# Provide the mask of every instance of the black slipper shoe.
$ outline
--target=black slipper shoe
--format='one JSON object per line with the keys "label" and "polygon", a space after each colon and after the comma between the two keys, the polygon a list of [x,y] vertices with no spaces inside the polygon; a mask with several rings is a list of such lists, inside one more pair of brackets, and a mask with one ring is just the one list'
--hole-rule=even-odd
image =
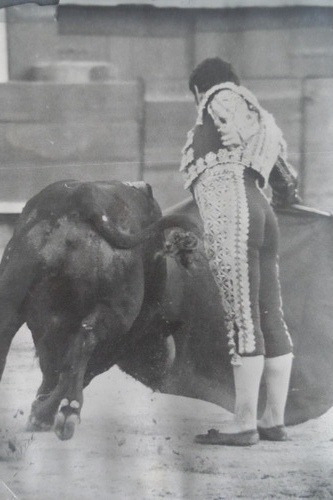
{"label": "black slipper shoe", "polygon": [[205,434],[197,435],[194,440],[195,443],[203,444],[216,445],[243,446],[248,446],[256,444],[259,442],[259,435],[256,429],[251,430],[237,433],[221,433],[215,429],[211,429]]}
{"label": "black slipper shoe", "polygon": [[286,427],[283,425],[277,425],[279,426],[275,426],[267,428],[258,427],[258,431],[260,439],[260,440],[277,441],[289,441],[290,439],[287,434]]}

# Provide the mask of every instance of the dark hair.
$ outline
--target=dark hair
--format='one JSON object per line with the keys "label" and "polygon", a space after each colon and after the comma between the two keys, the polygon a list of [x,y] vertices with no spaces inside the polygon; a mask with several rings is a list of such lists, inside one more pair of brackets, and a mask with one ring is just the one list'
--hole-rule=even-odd
{"label": "dark hair", "polygon": [[226,82],[232,82],[239,86],[240,82],[239,79],[231,65],[231,64],[217,57],[213,58],[209,58],[202,61],[192,72],[189,79],[189,87],[192,93],[195,94],[195,86],[197,87],[199,92],[205,92],[215,85]]}

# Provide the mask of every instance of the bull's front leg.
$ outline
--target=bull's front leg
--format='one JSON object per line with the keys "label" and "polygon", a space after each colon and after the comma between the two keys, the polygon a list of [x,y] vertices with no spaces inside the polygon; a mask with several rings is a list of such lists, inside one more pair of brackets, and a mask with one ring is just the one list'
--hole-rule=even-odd
{"label": "bull's front leg", "polygon": [[74,433],[76,424],[80,422],[80,413],[83,402],[83,393],[84,377],[88,361],[98,342],[96,331],[96,324],[98,316],[98,312],[94,312],[85,319],[82,323],[79,331],[75,336],[71,344],[67,357],[65,370],[60,375],[60,383],[65,378],[67,378],[66,390],[64,391],[54,423],[54,429],[57,436],[62,440],[70,439]]}
{"label": "bull's front leg", "polygon": [[15,335],[24,322],[23,316],[21,312],[21,303],[16,297],[15,290],[11,282],[12,277],[9,273],[9,276],[1,276],[0,279],[0,379],[1,381],[5,367],[7,356],[13,339]]}
{"label": "bull's front leg", "polygon": [[24,322],[21,316],[11,304],[1,300],[2,299],[0,295],[0,380],[1,380],[5,366],[8,353],[13,339],[16,333]]}
{"label": "bull's front leg", "polygon": [[52,334],[48,338],[44,337],[36,341],[40,367],[42,371],[43,377],[42,383],[37,392],[36,399],[32,402],[31,410],[26,429],[31,432],[43,431],[47,431],[51,429],[53,425],[55,416],[59,405],[59,398],[66,389],[66,379],[61,380],[63,381],[59,385],[59,379],[57,347],[54,341],[55,332],[50,331]]}
{"label": "bull's front leg", "polygon": [[31,247],[24,241],[16,242],[13,238],[6,247],[0,266],[0,381],[4,370],[7,356],[14,336],[25,321],[23,306],[32,283],[37,281],[42,269],[42,262]]}

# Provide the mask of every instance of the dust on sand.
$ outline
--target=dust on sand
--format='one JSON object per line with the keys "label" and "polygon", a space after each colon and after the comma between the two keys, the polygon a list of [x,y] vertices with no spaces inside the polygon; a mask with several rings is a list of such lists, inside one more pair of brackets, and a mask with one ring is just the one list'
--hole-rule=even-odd
{"label": "dust on sand", "polygon": [[41,500],[71,499],[76,500],[147,500],[163,498],[193,500],[295,498],[333,499],[333,410],[320,418],[292,428],[289,431],[292,441],[281,443],[262,442],[250,448],[210,447],[193,444],[193,435],[218,425],[229,414],[215,405],[192,399],[155,393],[114,368],[104,375],[97,377],[85,391],[85,400],[81,421],[72,440],[64,442],[59,441],[53,432],[33,434],[23,432],[30,407],[41,378],[38,361],[35,357],[29,332],[24,326],[15,338],[9,357],[3,380],[0,386],[1,429],[0,454],[0,499]]}

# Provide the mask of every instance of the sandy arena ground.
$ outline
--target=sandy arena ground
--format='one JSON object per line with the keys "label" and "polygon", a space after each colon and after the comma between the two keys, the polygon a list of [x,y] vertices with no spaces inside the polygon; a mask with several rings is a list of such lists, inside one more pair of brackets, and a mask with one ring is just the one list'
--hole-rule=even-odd
{"label": "sandy arena ground", "polygon": [[193,500],[295,498],[333,499],[333,410],[320,418],[289,429],[292,441],[284,443],[261,442],[256,446],[247,448],[209,447],[192,444],[193,435],[218,424],[228,414],[215,405],[187,398],[157,394],[122,373],[116,367],[99,377],[86,389],[82,420],[72,440],[64,442],[59,441],[53,432],[33,434],[23,432],[30,406],[41,377],[29,331],[24,326],[14,340],[0,389],[1,393],[0,500],[68,500],[147,500],[163,498]]}

